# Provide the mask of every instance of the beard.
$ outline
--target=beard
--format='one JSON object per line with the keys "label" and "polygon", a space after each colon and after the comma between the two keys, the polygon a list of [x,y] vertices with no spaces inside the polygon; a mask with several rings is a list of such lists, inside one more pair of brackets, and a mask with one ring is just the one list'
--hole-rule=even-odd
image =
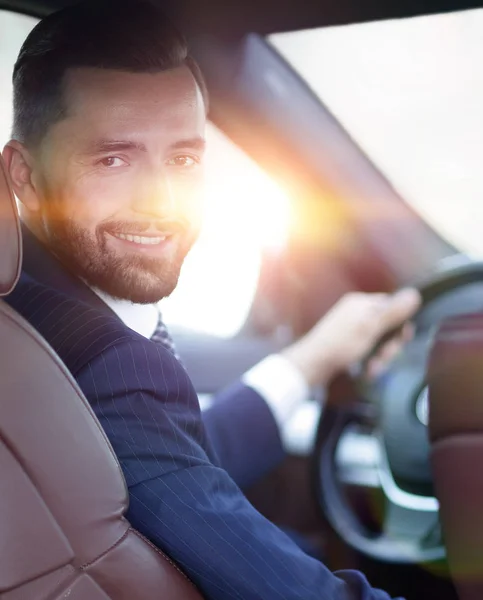
{"label": "beard", "polygon": [[[105,223],[97,227],[94,234],[70,219],[54,220],[49,219],[46,230],[49,247],[69,270],[92,287],[96,288],[114,298],[128,300],[134,303],[147,304],[158,302],[172,293],[177,285],[184,260],[198,236],[182,221],[170,222],[170,227],[175,230],[177,239],[176,252],[165,259],[139,255],[135,252],[121,256],[111,249],[107,243],[108,235],[125,231],[133,232],[134,223],[118,221]],[[136,233],[141,234],[147,230],[151,223],[136,223]]]}

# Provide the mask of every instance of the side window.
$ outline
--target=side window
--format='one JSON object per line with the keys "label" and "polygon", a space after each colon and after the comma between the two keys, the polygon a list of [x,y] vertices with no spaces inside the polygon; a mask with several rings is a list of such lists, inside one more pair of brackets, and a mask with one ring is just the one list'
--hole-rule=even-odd
{"label": "side window", "polygon": [[[289,214],[289,200],[282,190],[263,170],[210,122],[207,128],[207,143],[204,226],[200,238],[187,259],[176,291],[160,304],[165,320],[168,324],[225,337],[233,336],[242,326],[250,309],[257,285],[262,254],[266,248],[277,248],[284,244],[288,232]],[[23,41],[37,21],[33,18],[0,10],[0,147],[9,139],[12,121],[12,96],[11,77],[14,64]]]}
{"label": "side window", "polygon": [[30,31],[36,25],[37,19],[28,16],[10,12],[11,11],[0,10],[0,148],[3,149],[3,146],[9,138],[12,124],[12,87],[11,82],[13,67],[23,42]]}
{"label": "side window", "polygon": [[481,233],[483,214],[483,172],[480,164],[483,151],[483,71],[481,67],[483,48],[483,9],[477,9],[444,13],[275,34],[268,39],[328,107],[353,138],[381,170],[408,203],[444,238],[464,253],[479,259],[483,258],[483,237]]}

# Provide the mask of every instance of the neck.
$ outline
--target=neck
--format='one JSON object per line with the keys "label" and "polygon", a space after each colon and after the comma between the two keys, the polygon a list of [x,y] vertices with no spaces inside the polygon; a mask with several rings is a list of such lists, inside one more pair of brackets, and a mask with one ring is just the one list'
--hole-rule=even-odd
{"label": "neck", "polygon": [[21,203],[19,206],[19,212],[22,223],[26,226],[31,233],[44,244],[47,245],[47,241],[44,229],[42,225],[40,217],[28,209]]}

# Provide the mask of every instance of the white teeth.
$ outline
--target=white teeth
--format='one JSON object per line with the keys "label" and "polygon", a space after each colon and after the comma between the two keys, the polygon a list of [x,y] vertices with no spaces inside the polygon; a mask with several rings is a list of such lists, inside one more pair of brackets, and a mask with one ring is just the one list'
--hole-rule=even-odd
{"label": "white teeth", "polygon": [[119,233],[113,235],[122,240],[123,240],[143,245],[154,245],[159,244],[165,240],[166,236],[151,237],[145,236],[141,236],[128,234]]}

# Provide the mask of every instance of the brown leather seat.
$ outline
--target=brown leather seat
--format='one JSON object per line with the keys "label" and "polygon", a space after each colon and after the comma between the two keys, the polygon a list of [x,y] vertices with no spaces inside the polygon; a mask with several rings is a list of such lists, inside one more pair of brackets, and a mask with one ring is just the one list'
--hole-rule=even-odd
{"label": "brown leather seat", "polygon": [[[5,600],[53,600],[63,598],[71,600],[185,600],[201,598],[199,592],[171,560],[131,528],[124,516],[128,502],[126,485],[118,462],[106,437],[82,393],[60,360],[29,324],[0,300],[0,599]],[[21,264],[21,237],[14,199],[6,183],[3,165],[0,158],[0,295],[7,295],[16,284]]]}
{"label": "brown leather seat", "polygon": [[429,366],[429,385],[430,413],[429,430],[432,447],[432,462],[436,494],[440,502],[440,513],[447,550],[449,566],[461,600],[483,600],[483,315],[470,315],[452,319],[443,326],[436,337]]}

